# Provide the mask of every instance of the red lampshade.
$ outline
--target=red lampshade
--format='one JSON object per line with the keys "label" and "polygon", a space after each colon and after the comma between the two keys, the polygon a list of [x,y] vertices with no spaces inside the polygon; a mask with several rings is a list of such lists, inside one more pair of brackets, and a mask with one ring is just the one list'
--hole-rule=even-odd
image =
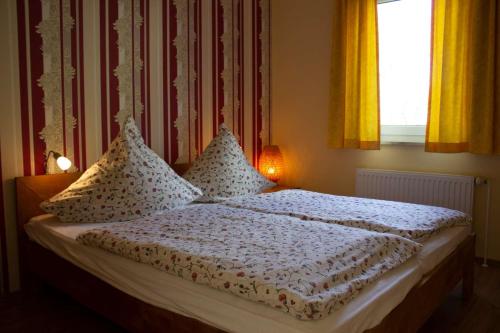
{"label": "red lampshade", "polygon": [[259,171],[266,177],[272,181],[276,182],[282,177],[284,170],[284,163],[282,155],[278,146],[276,145],[270,145],[264,147],[261,155],[259,161]]}

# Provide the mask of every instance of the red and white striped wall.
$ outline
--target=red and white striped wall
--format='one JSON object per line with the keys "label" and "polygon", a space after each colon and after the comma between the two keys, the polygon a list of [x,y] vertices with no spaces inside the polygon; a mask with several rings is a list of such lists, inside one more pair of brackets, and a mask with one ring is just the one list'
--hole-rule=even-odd
{"label": "red and white striped wall", "polygon": [[262,147],[270,141],[270,17],[269,0],[6,0],[0,5],[8,9],[0,13],[5,29],[0,30],[12,44],[8,58],[11,70],[9,106],[1,110],[2,130],[0,139],[2,143],[3,193],[5,226],[1,225],[0,237],[6,229],[6,250],[9,260],[9,279],[12,283],[17,277],[13,188],[12,177],[59,172],[53,160],[45,165],[46,156],[50,150],[66,155],[73,161],[74,169],[84,170],[100,157],[117,134],[124,119],[130,115],[134,117],[146,143],[169,163],[187,163],[193,161],[216,134],[220,125],[224,123],[233,130],[250,161],[256,164]]}
{"label": "red and white striped wall", "polygon": [[269,121],[270,117],[269,98],[270,72],[269,68],[270,42],[270,25],[269,0],[214,0],[210,1],[192,0],[185,1],[163,0],[162,12],[163,45],[162,50],[163,72],[163,117],[165,126],[163,132],[163,151],[165,159],[170,163],[184,163],[192,161],[217,133],[220,125],[224,123],[231,128],[250,159],[255,163],[264,143],[269,142]]}
{"label": "red and white striped wall", "polygon": [[163,133],[164,149],[164,158],[170,163],[188,163],[193,161],[202,149],[202,112],[203,108],[201,95],[202,63],[201,31],[202,27],[201,4],[203,0],[190,0],[186,1],[164,0],[162,4],[162,24],[163,44],[162,48],[163,72],[163,88],[164,100],[163,109],[164,129]]}
{"label": "red and white striped wall", "polygon": [[151,130],[149,100],[150,96],[149,87],[149,78],[150,68],[148,47],[149,43],[149,0],[109,0],[99,2],[99,39],[98,43],[100,55],[100,94],[102,151],[106,151],[108,146],[119,131],[120,125],[126,117],[132,115],[143,134],[146,143],[150,144]]}
{"label": "red and white striped wall", "polygon": [[271,82],[270,75],[270,63],[271,59],[270,54],[270,1],[252,0],[252,19],[253,23],[252,44],[252,51],[253,55],[252,62],[252,72],[253,76],[252,83],[252,109],[253,113],[252,136],[253,141],[252,150],[252,160],[254,165],[257,165],[259,156],[262,150],[263,146],[270,143],[271,132],[270,119],[270,86]]}
{"label": "red and white striped wall", "polygon": [[83,85],[84,77],[83,59],[82,0],[67,0],[33,1],[17,0],[17,14],[19,65],[19,92],[21,125],[23,157],[23,175],[40,174],[45,173],[45,155],[52,150],[68,156],[73,162],[76,168],[86,167],[84,101]]}
{"label": "red and white striped wall", "polygon": [[[216,133],[223,122],[232,129],[254,164],[263,146],[269,141],[269,86],[270,80],[269,51],[269,0],[103,0],[17,0],[17,20],[19,59],[19,92],[23,158],[23,174],[45,174],[45,156],[51,149],[70,157],[77,169],[84,169],[104,152],[119,131],[120,125],[127,116],[132,115],[142,131],[146,143],[151,146],[170,163],[185,163],[193,161]],[[87,135],[100,137],[99,145],[88,143]],[[160,126],[152,126],[152,118],[161,120]],[[49,172],[57,172],[55,165],[49,164]],[[150,15],[152,9],[161,11],[161,15]],[[151,90],[154,84],[161,85],[160,89]],[[151,39],[152,32],[161,38]],[[151,62],[152,56],[162,61]],[[97,50],[93,55],[87,50]],[[152,108],[152,103],[161,107]]]}

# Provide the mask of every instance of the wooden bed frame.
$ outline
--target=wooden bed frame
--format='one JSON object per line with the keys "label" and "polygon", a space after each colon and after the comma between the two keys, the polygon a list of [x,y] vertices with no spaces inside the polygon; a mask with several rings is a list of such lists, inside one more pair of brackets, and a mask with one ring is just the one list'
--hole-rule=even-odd
{"label": "wooden bed frame", "polygon": [[[61,191],[78,178],[79,173],[16,178],[18,231],[20,248],[21,282],[23,287],[31,286],[31,281],[41,279],[68,294],[79,302],[128,330],[135,332],[222,332],[222,330],[201,322],[146,303],[123,292],[76,266],[35,242],[30,240],[24,230],[24,225],[33,217],[44,213],[39,209],[39,203]],[[461,280],[465,301],[471,298],[473,291],[473,276],[475,235],[470,235],[447,257],[418,283],[411,290],[403,301],[387,315],[379,325],[367,331],[371,333],[416,332]],[[175,171],[181,174],[185,169],[185,165]]]}

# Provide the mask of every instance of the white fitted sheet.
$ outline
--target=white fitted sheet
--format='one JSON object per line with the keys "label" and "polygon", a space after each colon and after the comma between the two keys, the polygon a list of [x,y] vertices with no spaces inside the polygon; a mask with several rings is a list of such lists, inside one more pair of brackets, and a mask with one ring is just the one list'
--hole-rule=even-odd
{"label": "white fitted sheet", "polygon": [[456,227],[445,230],[427,240],[420,254],[382,276],[378,281],[367,287],[352,301],[326,318],[315,321],[299,321],[291,316],[264,305],[252,302],[245,299],[179,278],[143,264],[94,248],[81,245],[75,241],[76,236],[83,231],[94,228],[100,224],[70,224],[60,223],[57,218],[51,215],[42,215],[32,219],[25,227],[31,239],[81,268],[93,274],[118,289],[147,303],[196,319],[227,331],[238,332],[337,332],[361,332],[375,326],[394,308],[401,302],[410,290],[415,285],[459,244],[471,232],[469,227]]}

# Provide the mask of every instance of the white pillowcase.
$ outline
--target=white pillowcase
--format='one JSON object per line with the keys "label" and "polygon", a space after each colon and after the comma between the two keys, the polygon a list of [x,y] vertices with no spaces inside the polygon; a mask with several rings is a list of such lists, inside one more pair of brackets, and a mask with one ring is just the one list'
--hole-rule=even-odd
{"label": "white pillowcase", "polygon": [[229,197],[261,193],[265,189],[275,186],[275,183],[268,180],[250,165],[236,139],[231,132],[225,125],[221,125],[218,135],[214,138],[204,151],[194,163],[184,176],[189,182],[198,187],[203,191],[203,197],[197,200],[199,201],[210,202],[223,200]]}
{"label": "white pillowcase", "polygon": [[179,176],[161,158],[145,145],[141,135],[132,118],[128,118],[118,136],[111,144],[108,151],[75,182],[66,189],[48,200],[41,203],[40,207],[47,212],[58,216],[62,222],[77,222],[81,223],[126,221],[153,214],[192,202],[202,195],[201,191]]}

